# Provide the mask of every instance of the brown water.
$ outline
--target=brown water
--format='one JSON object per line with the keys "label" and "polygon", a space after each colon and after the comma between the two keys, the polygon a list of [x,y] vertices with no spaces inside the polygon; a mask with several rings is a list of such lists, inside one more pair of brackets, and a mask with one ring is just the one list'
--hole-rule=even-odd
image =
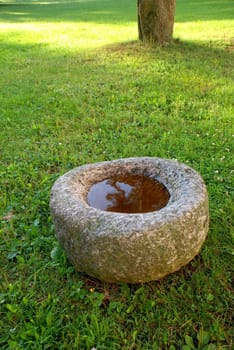
{"label": "brown water", "polygon": [[156,211],[166,206],[170,196],[168,191],[164,185],[153,179],[145,176],[135,175],[123,175],[109,178],[94,184],[90,189],[87,196],[87,201],[89,205],[95,208],[107,211],[127,213],[142,213]]}

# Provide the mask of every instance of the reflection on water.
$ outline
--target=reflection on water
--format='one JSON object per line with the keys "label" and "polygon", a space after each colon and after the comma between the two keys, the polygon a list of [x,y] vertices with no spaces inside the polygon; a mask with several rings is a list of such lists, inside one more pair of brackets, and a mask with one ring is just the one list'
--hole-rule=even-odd
{"label": "reflection on water", "polygon": [[135,175],[124,175],[109,178],[95,184],[89,190],[87,197],[87,201],[89,205],[95,208],[107,211],[127,213],[142,213],[155,211],[164,207],[167,203],[170,196],[168,191],[164,185],[153,179],[145,176]]}

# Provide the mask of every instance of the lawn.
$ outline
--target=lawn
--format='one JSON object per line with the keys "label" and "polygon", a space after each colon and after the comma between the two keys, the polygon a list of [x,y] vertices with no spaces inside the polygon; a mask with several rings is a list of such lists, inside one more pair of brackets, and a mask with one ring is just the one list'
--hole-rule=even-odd
{"label": "lawn", "polygon": [[[0,348],[14,350],[76,349],[81,350],[210,350],[233,349],[233,233],[233,147],[234,143],[233,114],[233,70],[234,4],[232,0],[178,0],[173,44],[163,47],[149,47],[137,42],[136,1],[124,0],[38,0],[0,0],[0,193],[0,264]],[[76,272],[64,255],[55,238],[49,210],[49,199],[51,186],[59,175],[81,164],[132,156],[151,156],[177,159],[199,171],[206,183],[209,195],[210,215],[210,227],[207,239],[200,253],[189,265],[162,280],[140,285],[108,284]]]}

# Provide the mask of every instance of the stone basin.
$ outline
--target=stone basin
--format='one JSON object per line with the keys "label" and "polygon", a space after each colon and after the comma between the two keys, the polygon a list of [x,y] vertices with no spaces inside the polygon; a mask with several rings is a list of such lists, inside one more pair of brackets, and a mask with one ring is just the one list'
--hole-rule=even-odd
{"label": "stone basin", "polygon": [[[80,166],[59,177],[52,188],[50,206],[56,235],[66,254],[77,270],[106,282],[112,282],[141,283],[159,279],[178,270],[192,260],[198,253],[207,235],[209,220],[208,197],[204,182],[199,174],[190,167],[173,160],[149,157],[141,157],[139,158],[129,158],[96,163]],[[156,181],[166,188],[169,194],[169,198],[166,204],[158,210],[143,212],[128,213],[111,211],[95,208],[88,203],[88,194],[93,185],[111,177],[136,176],[144,176]]]}

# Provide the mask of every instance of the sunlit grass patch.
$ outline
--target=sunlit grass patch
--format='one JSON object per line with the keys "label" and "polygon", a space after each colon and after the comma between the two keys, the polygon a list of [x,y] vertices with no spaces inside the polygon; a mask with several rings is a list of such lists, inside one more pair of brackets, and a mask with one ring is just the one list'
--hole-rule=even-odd
{"label": "sunlit grass patch", "polygon": [[203,43],[209,42],[213,46],[225,46],[230,45],[234,36],[233,20],[213,20],[209,21],[205,20],[204,21],[200,21],[186,22],[186,24],[182,23],[175,23],[175,30],[174,35],[182,40],[189,40],[199,42],[205,42]]}
{"label": "sunlit grass patch", "polygon": [[1,39],[3,43],[21,45],[34,45],[42,44],[50,47],[56,49],[56,48],[71,51],[87,50],[88,49],[98,47],[115,42],[122,42],[123,37],[128,40],[136,39],[136,26],[123,26],[116,24],[112,25],[108,24],[100,24],[96,25],[95,23],[80,22],[44,23],[37,22],[35,23],[28,22],[24,23],[11,24],[7,23],[0,24],[1,34]]}

